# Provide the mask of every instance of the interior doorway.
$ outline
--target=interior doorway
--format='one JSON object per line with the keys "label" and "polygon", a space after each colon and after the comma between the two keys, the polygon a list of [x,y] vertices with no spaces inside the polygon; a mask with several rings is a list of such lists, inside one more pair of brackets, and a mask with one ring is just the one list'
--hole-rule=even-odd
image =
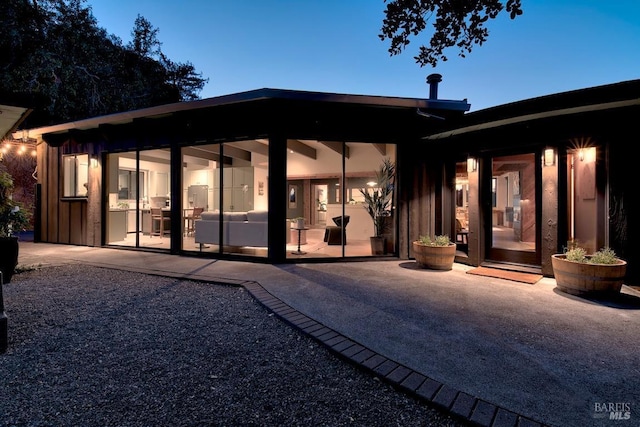
{"label": "interior doorway", "polygon": [[312,212],[313,218],[312,224],[317,226],[324,227],[327,225],[327,218],[328,188],[328,184],[312,184],[312,192],[315,198],[314,203],[315,208]]}

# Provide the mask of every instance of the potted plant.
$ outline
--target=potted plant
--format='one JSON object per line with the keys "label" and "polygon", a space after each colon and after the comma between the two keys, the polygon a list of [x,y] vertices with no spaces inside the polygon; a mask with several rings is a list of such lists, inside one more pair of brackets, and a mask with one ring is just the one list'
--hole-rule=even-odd
{"label": "potted plant", "polygon": [[559,290],[575,295],[614,295],[620,292],[626,272],[626,261],[619,259],[611,248],[604,248],[589,256],[584,248],[576,246],[561,254],[552,254],[552,263],[553,273]]}
{"label": "potted plant", "polygon": [[298,217],[291,219],[292,228],[297,229],[304,229],[305,227],[305,218],[300,216],[301,217]]}
{"label": "potted plant", "polygon": [[21,209],[20,204],[13,201],[11,197],[14,186],[12,177],[8,172],[0,170],[0,269],[3,283],[9,283],[17,265],[18,259],[18,240],[17,233],[24,230],[29,224],[29,218],[25,210]]}
{"label": "potted plant", "polygon": [[451,241],[448,235],[437,235],[433,238],[429,236],[425,235],[419,237],[419,239],[412,242],[412,246],[413,252],[416,262],[420,267],[437,270],[450,270],[452,269],[456,251],[456,244]]}
{"label": "potted plant", "polygon": [[384,234],[387,230],[390,223],[395,177],[395,163],[388,158],[385,158],[378,171],[376,171],[376,181],[375,188],[371,189],[367,189],[361,188],[360,191],[364,199],[363,204],[373,222],[374,236],[371,236],[371,240],[372,254],[376,255],[385,254],[386,242]]}

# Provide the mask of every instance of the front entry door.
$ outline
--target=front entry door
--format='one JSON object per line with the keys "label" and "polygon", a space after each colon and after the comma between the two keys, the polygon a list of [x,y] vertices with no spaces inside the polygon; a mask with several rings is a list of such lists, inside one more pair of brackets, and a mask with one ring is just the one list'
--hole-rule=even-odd
{"label": "front entry door", "polygon": [[497,156],[490,159],[491,174],[486,174],[483,184],[487,190],[482,193],[489,199],[483,204],[486,208],[485,217],[489,219],[487,229],[487,260],[532,265],[540,265],[539,230],[537,223],[538,213],[538,176],[540,176],[540,162],[535,161],[540,157],[535,153],[526,153],[513,155]]}

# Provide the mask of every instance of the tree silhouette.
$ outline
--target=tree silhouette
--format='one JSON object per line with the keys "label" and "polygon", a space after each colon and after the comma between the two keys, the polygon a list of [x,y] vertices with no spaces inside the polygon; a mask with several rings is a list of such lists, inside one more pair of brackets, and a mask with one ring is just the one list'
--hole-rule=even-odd
{"label": "tree silhouette", "polygon": [[29,127],[47,125],[179,101],[196,99],[207,81],[195,69],[191,63],[174,63],[161,52],[157,29],[141,15],[136,19],[133,31],[133,42],[125,47],[121,40],[99,27],[90,7],[85,5],[86,0],[3,0],[0,4],[0,46],[7,50],[0,57],[0,93],[14,93],[27,94],[36,109],[23,125]]}
{"label": "tree silhouette", "polygon": [[423,45],[419,46],[419,53],[414,58],[421,67],[427,65],[436,66],[439,61],[447,61],[447,56],[443,53],[445,49],[455,47],[459,50],[458,55],[462,57],[471,52],[474,45],[482,45],[487,39],[489,32],[485,25],[490,19],[494,19],[503,11],[509,12],[511,20],[522,14],[521,0],[386,0],[385,16],[379,37],[382,41],[389,40],[391,45],[388,50],[391,56],[400,54],[410,43],[410,39],[426,30],[428,22],[432,21],[433,32],[428,46]]}

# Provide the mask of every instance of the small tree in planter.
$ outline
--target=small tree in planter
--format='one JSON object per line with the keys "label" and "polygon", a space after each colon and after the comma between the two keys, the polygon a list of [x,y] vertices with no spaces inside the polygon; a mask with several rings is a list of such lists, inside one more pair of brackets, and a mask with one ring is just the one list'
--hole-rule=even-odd
{"label": "small tree in planter", "polygon": [[384,234],[387,230],[389,224],[388,220],[391,215],[391,210],[393,202],[393,195],[395,180],[395,163],[388,158],[385,158],[378,171],[376,171],[376,187],[374,190],[361,188],[360,191],[364,199],[363,204],[373,222],[374,234],[371,238],[372,254],[384,254],[386,245]]}
{"label": "small tree in planter", "polygon": [[626,272],[626,261],[619,259],[611,248],[604,248],[589,256],[584,248],[576,246],[563,253],[552,255],[552,266],[558,289],[565,292],[576,295],[614,295],[620,292]]}
{"label": "small tree in planter", "polygon": [[412,242],[413,253],[417,263],[420,267],[438,270],[451,270],[454,262],[456,250],[456,244],[451,241],[448,235],[437,235],[433,238],[426,236],[420,236],[419,239]]}
{"label": "small tree in planter", "polygon": [[0,270],[2,274],[3,283],[9,283],[17,265],[18,257],[18,242],[17,233],[24,230],[29,224],[29,217],[25,210],[21,208],[20,204],[13,201],[11,197],[14,186],[12,176],[7,172],[0,169]]}

